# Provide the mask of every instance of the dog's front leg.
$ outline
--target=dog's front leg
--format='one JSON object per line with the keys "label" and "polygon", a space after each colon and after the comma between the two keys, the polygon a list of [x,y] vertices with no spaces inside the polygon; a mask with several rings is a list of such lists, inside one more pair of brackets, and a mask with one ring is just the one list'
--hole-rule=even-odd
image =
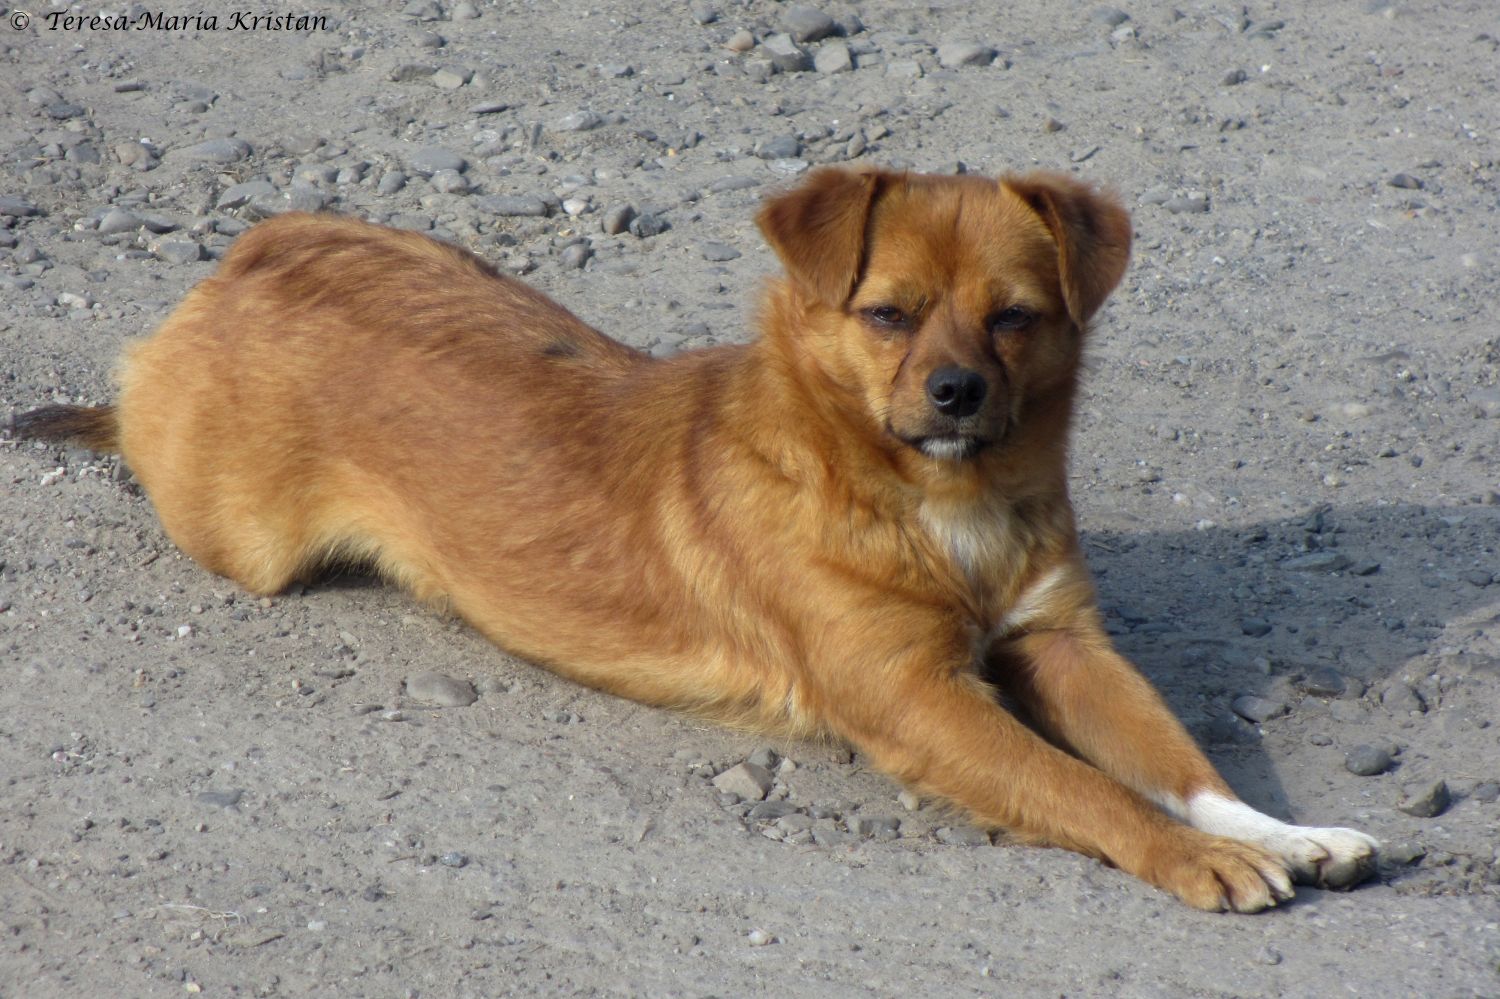
{"label": "dog's front leg", "polygon": [[1095,624],[1088,624],[1033,632],[997,644],[990,656],[998,681],[1048,736],[1199,830],[1258,845],[1277,856],[1298,881],[1334,888],[1350,888],[1373,873],[1378,844],[1369,836],[1351,829],[1294,826],[1263,814],[1238,800],[1155,690],[1134,667],[1114,650],[1107,636]]}
{"label": "dog's front leg", "polygon": [[858,695],[839,699],[829,719],[883,770],[967,808],[980,822],[1003,828],[1030,842],[1061,846],[1102,858],[1202,909],[1255,912],[1291,895],[1291,884],[1276,859],[1257,847],[1183,826],[1107,774],[1048,743],[1000,707],[991,689],[965,670],[926,664],[889,668],[875,684],[867,683]]}

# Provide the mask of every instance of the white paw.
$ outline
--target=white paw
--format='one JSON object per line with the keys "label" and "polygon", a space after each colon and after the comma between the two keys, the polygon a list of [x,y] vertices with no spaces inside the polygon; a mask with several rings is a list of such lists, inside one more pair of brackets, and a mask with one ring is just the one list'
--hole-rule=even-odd
{"label": "white paw", "polygon": [[1265,815],[1238,801],[1208,792],[1193,796],[1185,810],[1188,823],[1203,831],[1259,845],[1282,859],[1296,881],[1324,888],[1343,889],[1351,888],[1374,874],[1379,845],[1372,837],[1352,829],[1307,827],[1291,825]]}

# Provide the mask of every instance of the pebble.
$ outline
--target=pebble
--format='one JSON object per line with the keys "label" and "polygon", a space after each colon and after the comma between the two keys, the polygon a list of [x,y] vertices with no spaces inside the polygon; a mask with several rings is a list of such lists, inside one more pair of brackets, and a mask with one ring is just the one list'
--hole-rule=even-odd
{"label": "pebble", "polygon": [[415,63],[401,64],[393,69],[387,77],[391,82],[404,83],[430,79],[438,68],[430,65]]}
{"label": "pebble", "polygon": [[42,214],[40,209],[33,203],[23,198],[15,196],[0,196],[0,215],[15,217],[29,217]]}
{"label": "pebble", "polygon": [[249,157],[252,152],[251,146],[245,141],[231,137],[220,137],[175,150],[178,156],[192,160],[222,164],[236,163]]}
{"label": "pebble", "polygon": [[740,29],[733,34],[725,41],[725,48],[732,52],[743,53],[753,48],[755,44],[755,37],[749,30]]}
{"label": "pebble", "polygon": [[432,74],[431,81],[438,89],[451,90],[458,89],[470,81],[473,76],[473,71],[462,67],[442,67]]}
{"label": "pebble", "polygon": [[787,134],[782,134],[767,140],[757,146],[754,154],[761,159],[770,160],[790,159],[798,155],[801,149],[801,142],[795,135]]}
{"label": "pebble", "polygon": [[1392,764],[1391,756],[1385,749],[1369,745],[1362,744],[1352,748],[1346,755],[1345,766],[1350,773],[1360,776],[1373,776],[1386,772]]}
{"label": "pebble", "polygon": [[858,836],[880,839],[893,839],[899,835],[900,820],[890,816],[862,816],[845,817],[846,828],[852,833]]}
{"label": "pebble", "polygon": [[257,196],[275,194],[276,188],[270,181],[263,179],[255,179],[234,184],[226,188],[221,194],[216,203],[218,209],[233,209],[241,207]]}
{"label": "pebble", "polygon": [[152,243],[151,250],[158,259],[171,264],[182,264],[196,262],[204,258],[203,246],[190,240],[169,240]]}
{"label": "pebble", "polygon": [[1223,86],[1235,86],[1243,83],[1247,81],[1248,75],[1245,70],[1236,68],[1225,74],[1221,81]]}
{"label": "pebble", "polygon": [[652,213],[643,213],[632,219],[628,226],[629,232],[639,238],[648,238],[656,236],[670,228],[669,223],[659,215]]}
{"label": "pebble", "polygon": [[465,194],[471,190],[470,184],[459,171],[451,169],[437,170],[428,180],[433,189],[440,193],[451,194]]}
{"label": "pebble", "polygon": [[743,800],[762,801],[773,786],[772,774],[765,768],[748,762],[743,762],[715,776],[711,782],[719,791],[736,795]]}
{"label": "pebble", "polygon": [[921,804],[920,798],[913,792],[907,789],[900,791],[897,797],[898,803],[906,810],[910,812],[916,811],[920,808]]}
{"label": "pebble", "polygon": [[1450,793],[1446,782],[1440,778],[1434,781],[1408,785],[1405,789],[1401,800],[1396,807],[1401,811],[1412,816],[1426,818],[1434,817],[1446,810],[1450,803]]}
{"label": "pebble", "polygon": [[934,835],[939,842],[948,845],[970,847],[987,846],[992,844],[991,836],[987,831],[971,825],[964,825],[952,827],[940,827]]}
{"label": "pebble", "polygon": [[1253,695],[1245,695],[1235,699],[1232,704],[1232,710],[1241,717],[1251,722],[1260,723],[1287,713],[1288,707],[1286,703]]}
{"label": "pebble", "polygon": [[603,117],[591,110],[583,110],[566,116],[559,120],[555,127],[560,131],[572,132],[593,130],[605,123]]}
{"label": "pebble", "polygon": [[463,171],[468,167],[465,158],[451,150],[438,146],[427,146],[419,149],[407,158],[407,166],[414,173],[426,177],[443,170]]}
{"label": "pebble", "polygon": [[1161,204],[1171,213],[1207,213],[1210,209],[1209,199],[1203,195],[1189,195],[1170,198]]}
{"label": "pebble", "polygon": [[712,193],[721,193],[758,187],[762,181],[754,177],[743,175],[731,175],[711,182],[708,186],[708,190]]}
{"label": "pebble", "polygon": [[627,204],[613,206],[604,213],[601,220],[601,225],[604,232],[610,235],[618,235],[627,231],[630,224],[637,216],[637,212],[634,206]]}
{"label": "pebble", "polygon": [[1494,575],[1487,570],[1477,569],[1468,571],[1463,574],[1464,580],[1474,586],[1480,588],[1489,587],[1494,581]]}
{"label": "pebble", "polygon": [[690,14],[695,22],[700,25],[708,25],[716,22],[720,16],[718,10],[709,4],[700,1],[690,5]]}
{"label": "pebble", "polygon": [[1341,697],[1347,688],[1346,680],[1338,671],[1330,667],[1325,667],[1314,670],[1297,682],[1297,688],[1304,693],[1314,696],[1325,697]]}
{"label": "pebble", "polygon": [[377,184],[377,193],[388,196],[397,193],[406,185],[408,178],[404,172],[394,170],[385,172]]}
{"label": "pebble", "polygon": [[822,74],[831,74],[852,71],[854,67],[853,57],[848,46],[841,41],[834,40],[826,43],[820,47],[814,56],[813,61],[815,70]]}
{"label": "pebble", "polygon": [[483,212],[494,215],[508,217],[543,217],[547,215],[547,206],[544,200],[534,195],[490,195],[477,199],[476,205]]}
{"label": "pebble", "polygon": [[1421,713],[1426,711],[1427,707],[1421,695],[1409,685],[1397,682],[1387,686],[1380,695],[1381,704],[1389,711],[1399,714]]}
{"label": "pebble", "polygon": [[559,262],[565,269],[582,269],[592,254],[590,246],[585,242],[575,242],[563,249],[559,256]]}
{"label": "pebble", "polygon": [[412,674],[406,678],[405,689],[407,696],[416,701],[440,707],[464,707],[473,704],[479,695],[468,681],[435,672],[428,671]]}
{"label": "pebble", "polygon": [[1425,188],[1425,183],[1419,178],[1408,173],[1400,172],[1392,176],[1387,182],[1389,186],[1400,189],[1417,190]]}
{"label": "pebble", "polygon": [[222,808],[229,808],[238,805],[244,793],[243,789],[228,789],[204,791],[194,796],[198,803],[211,807]]}
{"label": "pebble", "polygon": [[798,807],[793,803],[783,800],[767,800],[753,806],[747,814],[750,819],[777,820],[798,813]]}
{"label": "pebble", "polygon": [[769,771],[775,771],[781,758],[774,748],[768,746],[757,749],[746,757],[746,762],[762,767]]}
{"label": "pebble", "polygon": [[117,208],[111,208],[100,220],[96,231],[103,235],[134,231],[141,227],[141,219],[133,213]]}
{"label": "pebble", "polygon": [[1240,622],[1243,635],[1254,638],[1264,637],[1272,631],[1273,627],[1267,619],[1257,617],[1244,619]]}
{"label": "pebble", "polygon": [[753,929],[747,935],[747,941],[751,947],[759,947],[768,945],[775,942],[775,937],[771,934],[761,929]]}
{"label": "pebble", "polygon": [[781,25],[795,41],[804,43],[818,41],[834,34],[837,30],[837,25],[832,17],[818,9],[807,5],[795,4],[784,9],[780,19]]}
{"label": "pebble", "polygon": [[798,45],[789,34],[780,33],[771,35],[764,39],[761,46],[769,58],[773,67],[780,72],[787,73],[805,71],[813,67],[812,59],[805,50]]}
{"label": "pebble", "polygon": [[980,66],[989,65],[997,55],[996,50],[988,46],[972,42],[949,42],[938,47],[937,54],[940,65],[946,68],[957,68],[967,66]]}
{"label": "pebble", "polygon": [[465,854],[455,851],[451,851],[443,854],[439,857],[439,863],[445,866],[457,869],[465,867],[469,863],[469,859]]}
{"label": "pebble", "polygon": [[1426,854],[1426,849],[1418,844],[1409,842],[1383,843],[1380,853],[1381,860],[1397,865],[1406,866],[1422,859]]}
{"label": "pebble", "polygon": [[705,260],[712,262],[727,262],[741,257],[741,252],[728,244],[717,242],[708,242],[702,246],[702,255]]}
{"label": "pebble", "polygon": [[1352,560],[1341,553],[1330,551],[1319,551],[1283,560],[1280,564],[1280,568],[1291,571],[1314,572],[1335,572],[1346,568],[1352,564]]}
{"label": "pebble", "polygon": [[135,141],[122,141],[114,145],[112,149],[118,161],[125,166],[140,171],[147,171],[157,166],[157,159],[150,147],[141,142]]}

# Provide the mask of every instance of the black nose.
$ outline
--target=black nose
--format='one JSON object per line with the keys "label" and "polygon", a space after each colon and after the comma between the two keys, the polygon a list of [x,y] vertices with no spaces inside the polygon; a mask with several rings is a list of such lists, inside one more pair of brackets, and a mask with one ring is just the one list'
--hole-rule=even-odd
{"label": "black nose", "polygon": [[927,394],[933,405],[941,413],[956,420],[972,415],[978,411],[987,393],[987,382],[978,372],[953,366],[938,368],[931,374],[926,383]]}

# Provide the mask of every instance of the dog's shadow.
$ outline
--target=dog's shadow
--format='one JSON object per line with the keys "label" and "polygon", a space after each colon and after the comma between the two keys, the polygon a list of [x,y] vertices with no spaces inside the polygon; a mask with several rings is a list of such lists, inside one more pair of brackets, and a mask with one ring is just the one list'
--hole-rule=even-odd
{"label": "dog's shadow", "polygon": [[[1273,712],[1265,726],[1286,725],[1274,712],[1313,713],[1307,702],[1344,700],[1345,719],[1369,719],[1365,738],[1372,741],[1399,724],[1414,702],[1402,688],[1410,684],[1427,710],[1437,710],[1444,691],[1427,679],[1433,672],[1456,675],[1500,670],[1500,508],[1484,506],[1436,508],[1396,505],[1317,508],[1290,519],[1246,527],[1164,532],[1084,531],[1084,546],[1116,646],[1151,678],[1235,788],[1254,806],[1285,818],[1291,810],[1282,782],[1262,742],[1262,728],[1236,714],[1235,701],[1248,695],[1263,701],[1239,705],[1250,715]],[[1346,691],[1333,693],[1341,677]]]}

